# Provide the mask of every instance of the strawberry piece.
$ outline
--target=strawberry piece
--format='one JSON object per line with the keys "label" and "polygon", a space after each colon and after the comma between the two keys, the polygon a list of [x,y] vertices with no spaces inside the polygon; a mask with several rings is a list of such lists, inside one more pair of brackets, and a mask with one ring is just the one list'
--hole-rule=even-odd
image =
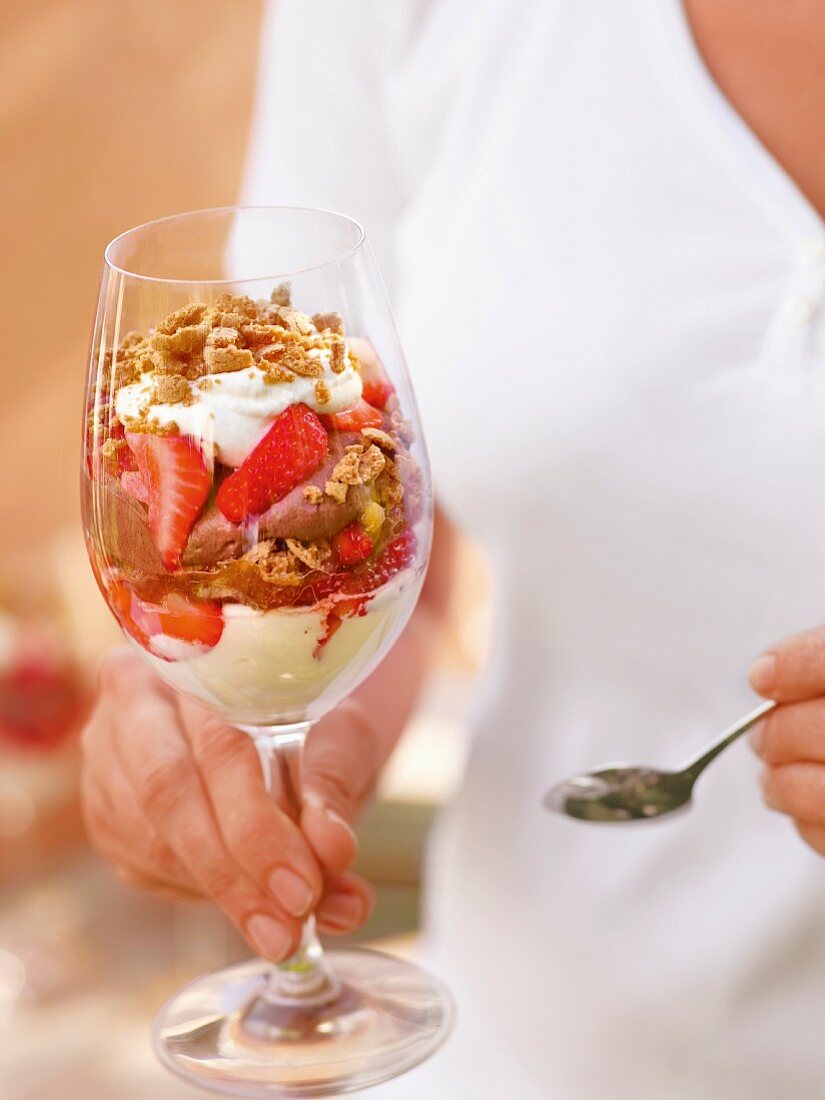
{"label": "strawberry piece", "polygon": [[367,571],[371,589],[379,587],[390,579],[397,573],[410,566],[415,560],[418,549],[416,534],[408,527],[396,538],[386,546],[374,563],[370,563]]}
{"label": "strawberry piece", "polygon": [[156,617],[151,618],[146,611],[146,605],[142,605],[132,591],[122,580],[108,580],[103,589],[111,609],[124,632],[148,649],[149,635],[158,632],[159,624]]}
{"label": "strawberry piece", "polygon": [[181,593],[171,592],[164,599],[158,613],[162,633],[181,640],[212,648],[220,639],[223,629],[223,620],[220,602],[210,600],[194,600]]}
{"label": "strawberry piece", "polygon": [[221,484],[216,497],[217,507],[226,518],[237,524],[264,512],[317,470],[326,456],[328,443],[327,432],[316,413],[303,404],[296,404],[287,407],[276,419],[267,433],[238,468]]}
{"label": "strawberry piece", "polygon": [[165,568],[170,571],[177,568],[190,533],[210,493],[212,479],[201,450],[191,438],[175,435],[162,436],[148,433],[126,433],[127,442],[134,456],[148,495],[148,524]]}
{"label": "strawberry piece", "polygon": [[353,408],[344,412],[335,414],[326,414],[325,419],[329,424],[331,430],[344,431],[359,431],[368,427],[380,428],[383,423],[383,418],[380,412],[362,399]]}
{"label": "strawberry piece", "polygon": [[336,601],[336,605],[352,596],[357,601],[361,596],[370,594],[387,582],[396,574],[412,564],[417,554],[417,541],[414,533],[409,528],[385,547],[376,558],[358,570],[310,574],[308,580],[290,601],[295,606],[309,606],[331,597]]}
{"label": "strawberry piece", "polygon": [[333,552],[340,563],[346,566],[356,565],[369,557],[373,550],[373,540],[358,522],[354,522],[334,536],[331,542]]}
{"label": "strawberry piece", "polygon": [[151,639],[161,635],[211,648],[217,643],[221,636],[223,628],[221,605],[217,601],[193,599],[179,592],[168,592],[157,605],[141,600],[122,580],[109,581],[106,591],[110,605],[122,628],[143,647],[152,652]]}
{"label": "strawberry piece", "polygon": [[408,530],[386,546],[377,559],[362,570],[329,574],[301,589],[301,603],[308,604],[330,598],[332,603],[324,619],[324,630],[312,654],[317,660],[322,658],[324,649],[337,632],[345,618],[366,615],[373,592],[414,561],[417,549],[417,541],[412,531]]}
{"label": "strawberry piece", "polygon": [[363,397],[366,402],[377,409],[384,410],[389,397],[394,393],[394,388],[388,380],[370,380],[364,379],[362,388],[363,392]]}
{"label": "strawberry piece", "polygon": [[348,340],[349,347],[358,360],[362,382],[364,400],[375,408],[383,411],[389,398],[394,392],[394,388],[383,366],[375,348],[368,338],[360,337],[353,337]]}

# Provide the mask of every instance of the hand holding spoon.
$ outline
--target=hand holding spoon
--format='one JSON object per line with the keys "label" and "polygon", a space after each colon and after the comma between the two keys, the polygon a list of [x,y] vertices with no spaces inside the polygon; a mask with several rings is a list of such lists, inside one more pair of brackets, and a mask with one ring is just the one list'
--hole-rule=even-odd
{"label": "hand holding spoon", "polygon": [[778,705],[771,701],[762,704],[727,730],[701,754],[679,771],[662,771],[648,767],[617,764],[572,777],[551,788],[543,799],[543,807],[581,820],[611,823],[654,819],[687,806],[691,802],[693,787],[699,775],[721,752]]}

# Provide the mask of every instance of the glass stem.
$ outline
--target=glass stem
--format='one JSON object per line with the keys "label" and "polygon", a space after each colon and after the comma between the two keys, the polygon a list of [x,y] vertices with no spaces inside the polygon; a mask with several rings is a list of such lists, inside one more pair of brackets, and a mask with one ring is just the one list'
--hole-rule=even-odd
{"label": "glass stem", "polygon": [[[301,723],[272,729],[247,727],[246,731],[252,735],[260,759],[266,790],[297,824],[300,819],[300,769],[303,746],[312,723]],[[278,1002],[304,1000],[316,1003],[320,1000],[333,999],[337,994],[337,984],[324,959],[323,949],[317,936],[314,915],[309,915],[303,926],[300,945],[293,956],[274,967],[265,996]]]}

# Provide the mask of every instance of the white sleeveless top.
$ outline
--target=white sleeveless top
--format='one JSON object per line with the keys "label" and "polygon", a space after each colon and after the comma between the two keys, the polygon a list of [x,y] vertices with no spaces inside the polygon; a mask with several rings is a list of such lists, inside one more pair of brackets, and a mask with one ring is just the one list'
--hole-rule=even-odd
{"label": "white sleeveless top", "polygon": [[489,554],[496,581],[495,648],[474,713],[474,747],[464,788],[440,825],[430,861],[428,916],[436,963],[457,994],[462,1019],[454,1038],[429,1065],[375,1092],[376,1097],[597,1100],[815,1100],[825,1090],[825,864],[798,841],[787,820],[762,808],[753,761],[743,746],[730,750],[701,782],[694,813],[650,827],[602,829],[551,817],[539,807],[544,788],[570,771],[616,758],[674,766],[753,704],[744,676],[751,659],[780,635],[816,624],[825,610],[825,227],[820,217],[725,101],[702,65],[677,0],[304,1],[278,0],[264,27],[259,111],[244,199],[342,208],[365,222],[388,275],[433,457],[437,493],[448,512]]}

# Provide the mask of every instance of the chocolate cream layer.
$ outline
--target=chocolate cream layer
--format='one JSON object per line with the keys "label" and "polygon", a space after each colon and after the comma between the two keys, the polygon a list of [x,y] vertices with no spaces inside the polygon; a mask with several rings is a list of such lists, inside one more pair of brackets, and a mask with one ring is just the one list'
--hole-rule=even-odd
{"label": "chocolate cream layer", "polygon": [[[330,538],[356,519],[369,497],[369,490],[361,486],[350,486],[346,501],[340,503],[325,495],[318,505],[306,500],[304,489],[309,486],[317,487],[322,492],[346,446],[358,440],[358,435],[347,433],[330,439],[328,457],[315,473],[260,516],[257,521],[258,539],[292,538],[302,541],[317,541]],[[202,566],[238,557],[250,548],[244,527],[231,523],[211,501],[197,521],[189,538],[182,560],[183,566]]]}
{"label": "chocolate cream layer", "polygon": [[[316,486],[322,492],[346,446],[358,440],[357,433],[344,433],[330,438],[328,457],[315,473],[257,519],[257,539],[293,538],[302,541],[317,541],[330,538],[356,519],[369,498],[369,489],[362,486],[351,486],[343,504],[325,495],[319,504],[309,502],[302,491],[309,485]],[[148,527],[146,506],[124,490],[115,478],[105,474],[98,480],[86,480],[86,508],[105,517],[105,521],[95,525],[103,557],[112,564],[121,563],[149,574],[164,574],[164,568]],[[212,498],[194,525],[182,558],[182,567],[201,568],[240,557],[251,548],[249,528],[233,524],[220,513]]]}

